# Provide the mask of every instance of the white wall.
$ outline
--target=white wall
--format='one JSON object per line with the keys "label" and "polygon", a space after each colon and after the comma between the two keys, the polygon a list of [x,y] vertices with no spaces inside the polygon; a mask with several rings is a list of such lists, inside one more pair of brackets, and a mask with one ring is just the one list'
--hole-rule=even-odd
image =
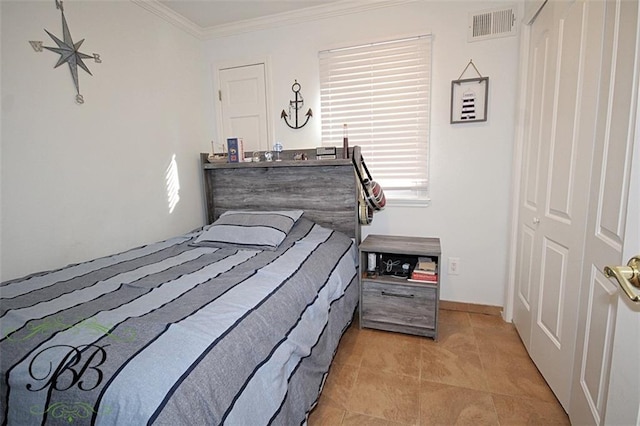
{"label": "white wall", "polygon": [[[208,76],[200,41],[128,1],[110,2],[64,1],[65,13],[74,41],[86,39],[80,50],[85,53],[100,53],[103,63],[85,60],[93,76],[79,69],[80,90],[86,100],[83,106],[74,103],[75,90],[67,64],[53,70],[59,55],[49,51],[37,53],[29,46],[28,40],[42,40],[46,46],[56,46],[42,28],[62,39],[61,17],[53,1],[4,1],[0,2],[1,24],[1,83],[2,105],[1,154],[1,253],[0,278],[4,280],[109,254],[179,234],[201,225],[204,220],[198,154],[207,144],[204,97]],[[169,213],[165,175],[174,155],[178,167],[180,187],[178,205]]]}
{"label": "white wall", "polygon": [[[221,64],[238,64],[267,58],[271,73],[272,99],[271,103],[273,139],[282,141],[286,149],[314,147],[320,145],[320,119],[318,73],[318,52],[325,49],[428,33],[433,33],[433,81],[430,179],[432,204],[427,207],[388,206],[383,212],[376,214],[373,224],[364,228],[364,234],[373,233],[440,237],[445,261],[442,270],[441,298],[446,300],[502,306],[507,277],[507,262],[509,223],[509,192],[516,99],[519,40],[515,37],[468,43],[466,36],[468,13],[511,3],[476,1],[428,1],[424,0],[387,8],[280,27],[273,29],[209,40],[205,44],[212,75],[210,95],[218,89],[214,70]],[[477,124],[449,125],[449,118],[451,81],[458,78],[471,58],[482,74],[490,78],[488,122]],[[279,117],[279,113],[293,96],[290,88],[295,78],[300,83],[306,104],[314,109],[314,119],[302,130],[290,130]],[[460,257],[460,275],[450,277],[446,272],[447,257]],[[217,136],[216,122],[212,122],[211,135]],[[215,118],[216,110],[209,110],[208,114]],[[217,105],[212,96],[210,105]]]}
{"label": "white wall", "polygon": [[[441,297],[446,300],[502,306],[506,279],[509,197],[518,59],[518,39],[514,37],[473,43],[466,42],[467,13],[506,3],[478,1],[420,1],[362,13],[346,15],[200,42],[131,2],[85,2],[67,0],[64,4],[72,36],[86,40],[81,51],[101,53],[103,64],[87,61],[93,77],[80,70],[80,87],[86,101],[81,107],[73,102],[74,89],[67,65],[52,70],[58,56],[51,52],[34,53],[27,40],[42,40],[52,45],[43,28],[61,36],[60,16],[52,2],[14,2],[0,1],[2,47],[2,103],[0,276],[2,280],[111,253],[181,233],[203,223],[198,153],[210,150],[209,140],[217,137],[214,69],[219,65],[266,59],[270,67],[272,135],[288,149],[319,146],[318,50],[425,33],[434,34],[431,151],[431,205],[427,207],[388,206],[363,233],[440,236],[445,260],[451,256],[460,258],[460,276],[449,276],[443,264]],[[450,81],[458,78],[470,58],[490,81],[488,123],[449,125]],[[294,78],[300,82],[307,105],[313,108],[315,116],[302,130],[290,130],[279,118],[279,112],[289,103]],[[168,208],[164,174],[175,153],[180,175],[180,202],[171,215]]]}

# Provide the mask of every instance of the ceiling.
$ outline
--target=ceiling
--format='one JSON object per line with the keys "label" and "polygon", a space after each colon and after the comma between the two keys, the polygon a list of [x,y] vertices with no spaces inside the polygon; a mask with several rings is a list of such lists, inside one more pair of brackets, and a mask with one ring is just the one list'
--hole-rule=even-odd
{"label": "ceiling", "polygon": [[163,5],[202,29],[209,29],[224,25],[228,25],[237,22],[250,20],[297,11],[312,7],[322,6],[337,0],[157,0]]}

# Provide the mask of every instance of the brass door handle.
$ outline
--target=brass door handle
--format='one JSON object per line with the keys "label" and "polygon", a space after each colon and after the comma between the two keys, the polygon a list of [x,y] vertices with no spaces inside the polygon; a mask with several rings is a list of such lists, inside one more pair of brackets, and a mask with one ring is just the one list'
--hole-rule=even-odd
{"label": "brass door handle", "polygon": [[615,266],[611,267],[607,266],[604,267],[604,272],[607,277],[614,277],[618,282],[620,286],[625,293],[633,302],[640,303],[640,296],[633,291],[633,287],[640,288],[640,254],[631,258],[626,266]]}

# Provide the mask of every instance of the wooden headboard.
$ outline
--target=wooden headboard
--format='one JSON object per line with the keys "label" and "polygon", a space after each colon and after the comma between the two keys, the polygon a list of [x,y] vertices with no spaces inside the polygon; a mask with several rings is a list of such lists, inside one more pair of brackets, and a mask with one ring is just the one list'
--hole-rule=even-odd
{"label": "wooden headboard", "polygon": [[[207,223],[212,223],[224,212],[231,209],[264,211],[268,210],[303,209],[305,217],[323,226],[338,230],[360,242],[360,225],[358,219],[359,184],[355,175],[351,159],[315,160],[315,150],[299,150],[297,151],[284,151],[280,154],[283,161],[231,163],[208,163],[207,158],[208,154],[202,153],[201,158],[206,206]],[[294,154],[305,153],[310,160],[293,160]],[[353,147],[351,155],[359,155],[360,147]]]}

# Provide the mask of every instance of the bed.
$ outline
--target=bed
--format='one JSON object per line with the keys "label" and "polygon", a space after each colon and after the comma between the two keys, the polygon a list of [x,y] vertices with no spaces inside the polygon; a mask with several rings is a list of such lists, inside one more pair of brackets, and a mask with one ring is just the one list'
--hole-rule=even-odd
{"label": "bed", "polygon": [[[259,171],[261,181],[274,170],[281,174],[287,166],[285,162],[278,165],[216,167],[203,163],[209,225],[187,234],[91,261],[2,283],[0,290],[0,345],[2,377],[0,388],[0,408],[2,424],[167,424],[291,425],[304,424],[319,395],[340,338],[352,320],[358,301],[357,194],[354,177],[346,173],[342,183],[355,193],[333,207],[322,201],[328,194],[306,195],[309,211],[291,208],[289,201],[267,203],[249,210],[240,196],[236,210],[230,198],[216,198],[220,180],[217,171],[230,172],[247,183]],[[323,167],[345,167],[347,162],[338,160],[308,167],[294,166],[300,172],[326,173]],[[346,233],[335,229],[336,218],[344,214],[345,203],[354,208],[341,224]]]}

